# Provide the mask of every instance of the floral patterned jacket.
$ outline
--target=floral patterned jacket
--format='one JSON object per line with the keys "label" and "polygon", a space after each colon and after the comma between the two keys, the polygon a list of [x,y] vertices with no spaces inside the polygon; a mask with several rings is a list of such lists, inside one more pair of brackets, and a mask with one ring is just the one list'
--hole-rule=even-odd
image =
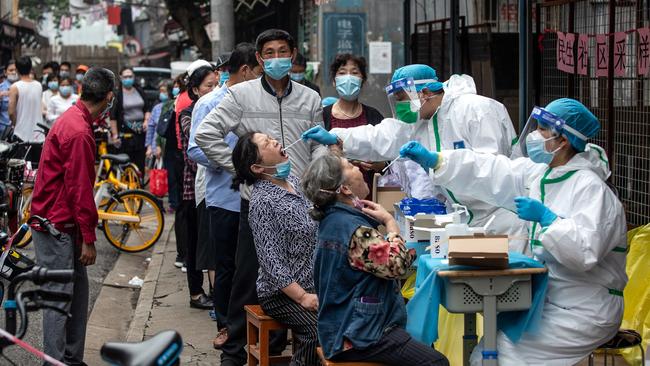
{"label": "floral patterned jacket", "polygon": [[364,226],[360,226],[353,234],[349,245],[348,254],[349,263],[353,268],[370,273],[385,279],[391,279],[403,277],[415,258],[415,251],[406,249],[404,241],[400,235],[396,233],[389,233],[387,240],[378,230]]}

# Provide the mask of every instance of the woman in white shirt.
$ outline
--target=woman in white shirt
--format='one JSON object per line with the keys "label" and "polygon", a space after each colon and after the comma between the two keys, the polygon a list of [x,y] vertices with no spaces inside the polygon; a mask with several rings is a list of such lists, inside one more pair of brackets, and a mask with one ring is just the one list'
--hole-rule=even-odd
{"label": "woman in white shirt", "polygon": [[79,96],[73,93],[72,83],[70,79],[60,79],[59,93],[51,98],[48,104],[46,118],[49,124],[53,124],[59,116],[65,112],[69,108],[77,102]]}
{"label": "woman in white shirt", "polygon": [[42,98],[42,110],[43,116],[47,119],[47,107],[51,98],[58,94],[59,82],[59,77],[55,74],[49,74],[46,80],[47,90],[43,91]]}

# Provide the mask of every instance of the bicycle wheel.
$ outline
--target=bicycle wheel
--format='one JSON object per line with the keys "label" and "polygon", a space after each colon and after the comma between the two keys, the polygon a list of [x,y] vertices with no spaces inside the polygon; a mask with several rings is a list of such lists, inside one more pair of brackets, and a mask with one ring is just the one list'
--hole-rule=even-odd
{"label": "bicycle wheel", "polygon": [[131,215],[138,215],[139,222],[129,222],[116,218],[102,219],[102,227],[105,235],[110,244],[120,250],[128,252],[139,252],[147,249],[156,243],[162,234],[164,226],[164,217],[157,198],[147,191],[139,190],[126,190],[117,193],[111,197],[110,201],[104,212],[109,215],[118,215],[122,214]]}
{"label": "bicycle wheel", "polygon": [[142,181],[140,177],[140,172],[137,166],[133,163],[129,163],[128,165],[124,167],[121,177],[121,182],[126,184],[128,187],[128,189],[142,189],[143,187]]}
{"label": "bicycle wheel", "polygon": [[[21,225],[27,221],[31,215],[31,207],[33,187],[29,186],[23,188],[22,193],[17,207],[18,211],[18,224]],[[32,239],[31,234],[31,230],[28,230],[22,240],[16,244],[16,247],[21,248],[26,247],[30,243]]]}

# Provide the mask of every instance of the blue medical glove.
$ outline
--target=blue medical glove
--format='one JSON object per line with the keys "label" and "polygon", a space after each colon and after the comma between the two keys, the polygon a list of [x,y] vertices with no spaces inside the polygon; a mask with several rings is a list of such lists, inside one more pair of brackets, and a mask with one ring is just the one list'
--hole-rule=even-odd
{"label": "blue medical glove", "polygon": [[519,218],[524,220],[538,222],[544,227],[550,226],[557,217],[558,216],[554,213],[540,201],[529,197],[516,197],[515,202]]}
{"label": "blue medical glove", "polygon": [[337,136],[329,132],[319,125],[314,127],[313,127],[303,133],[301,137],[305,142],[310,139],[324,145],[333,145],[337,144]]}
{"label": "blue medical glove", "polygon": [[426,170],[430,168],[434,168],[437,164],[439,159],[439,154],[435,152],[431,152],[423,146],[417,141],[412,141],[403,145],[400,150],[400,156],[411,159],[419,164]]}

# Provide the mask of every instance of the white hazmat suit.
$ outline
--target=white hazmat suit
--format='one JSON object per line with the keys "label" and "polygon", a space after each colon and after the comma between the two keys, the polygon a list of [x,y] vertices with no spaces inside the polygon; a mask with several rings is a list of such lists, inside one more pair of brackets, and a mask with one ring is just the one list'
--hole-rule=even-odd
{"label": "white hazmat suit", "polygon": [[[360,160],[381,161],[391,160],[397,157],[401,146],[410,141],[418,141],[429,150],[436,151],[452,149],[469,149],[480,152],[510,156],[512,150],[511,146],[516,137],[514,129],[506,108],[500,103],[494,100],[477,94],[473,78],[467,75],[452,75],[450,79],[444,83],[444,94],[440,107],[432,119],[419,121],[413,124],[408,124],[393,118],[384,119],[379,125],[368,125],[344,129],[335,128],[330,131],[338,136],[343,142],[343,149],[347,157]],[[470,212],[469,226],[483,226],[494,214],[496,218],[488,230],[488,234],[507,234],[518,237],[526,237],[525,223],[519,219],[515,213],[487,203],[479,197],[466,195],[463,188],[457,189],[442,190],[448,201],[465,205]],[[530,254],[526,247],[524,240],[513,240],[510,244],[510,250],[522,253]],[[425,173],[418,165],[408,161],[410,172],[414,167]]]}
{"label": "white hazmat suit", "polygon": [[[585,151],[574,156],[566,165],[551,168],[544,164],[537,164],[527,158],[512,160],[505,157],[474,153],[466,150],[445,151],[440,165],[433,175],[435,183],[456,190],[460,190],[500,207],[515,210],[514,197],[527,196],[542,201],[558,218],[546,228],[537,223],[531,223],[531,245],[535,258],[545,263],[549,272],[549,282],[539,332],[533,334],[525,333],[515,345],[500,331],[497,338],[500,365],[573,365],[614,336],[619,328],[623,312],[622,292],[628,279],[625,272],[626,250],[626,224],[622,204],[605,182],[610,173],[605,153],[599,146],[589,144]],[[481,344],[472,353],[471,364],[481,365]]]}

